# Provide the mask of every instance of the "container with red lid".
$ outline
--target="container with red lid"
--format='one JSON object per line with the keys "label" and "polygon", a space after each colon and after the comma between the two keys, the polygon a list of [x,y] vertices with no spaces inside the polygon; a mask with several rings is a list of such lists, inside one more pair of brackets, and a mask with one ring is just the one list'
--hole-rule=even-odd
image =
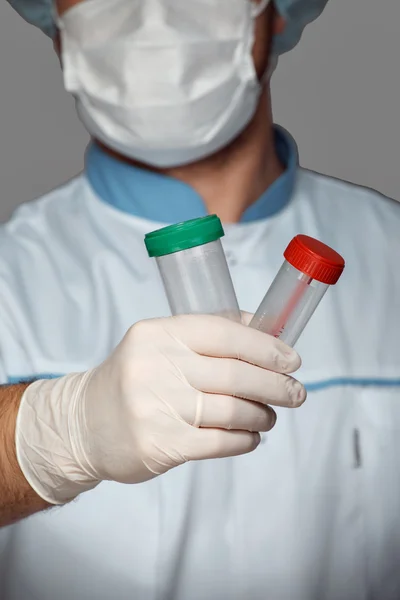
{"label": "container with red lid", "polygon": [[294,346],[314,312],[329,286],[337,283],[345,266],[345,261],[336,251],[316,239],[303,235],[297,235],[290,243],[284,253],[284,262],[273,282],[251,321],[250,326],[280,339],[290,346]]}

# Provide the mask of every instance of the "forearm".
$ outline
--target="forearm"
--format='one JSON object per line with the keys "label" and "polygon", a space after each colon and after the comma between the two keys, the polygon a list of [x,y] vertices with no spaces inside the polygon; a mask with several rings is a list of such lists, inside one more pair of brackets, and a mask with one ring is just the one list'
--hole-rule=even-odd
{"label": "forearm", "polygon": [[26,480],[19,466],[16,455],[15,434],[16,421],[21,398],[28,384],[7,386],[0,386],[0,527],[8,525],[41,510],[49,506],[43,499],[39,497]]}

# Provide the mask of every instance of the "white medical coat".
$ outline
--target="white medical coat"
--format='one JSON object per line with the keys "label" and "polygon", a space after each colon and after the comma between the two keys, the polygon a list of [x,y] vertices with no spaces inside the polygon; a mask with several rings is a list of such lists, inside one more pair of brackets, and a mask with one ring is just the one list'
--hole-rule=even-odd
{"label": "white medical coat", "polygon": [[[297,345],[304,362],[298,377],[309,386],[308,401],[299,410],[278,410],[278,424],[254,453],[237,458],[187,464],[143,485],[128,486],[107,482],[68,505],[39,514],[0,532],[0,599],[7,600],[396,600],[400,598],[400,206],[370,191],[299,169],[293,198],[283,210],[269,219],[227,227],[224,243],[240,305],[244,310],[254,311],[281,264],[284,247],[299,232],[319,238],[342,253],[348,263],[340,284],[330,289]],[[133,322],[169,313],[155,264],[146,255],[142,236],[160,225],[118,211],[98,199],[83,175],[38,201],[21,207],[0,233],[0,369],[2,382],[39,374],[62,374],[95,366],[107,356]]]}

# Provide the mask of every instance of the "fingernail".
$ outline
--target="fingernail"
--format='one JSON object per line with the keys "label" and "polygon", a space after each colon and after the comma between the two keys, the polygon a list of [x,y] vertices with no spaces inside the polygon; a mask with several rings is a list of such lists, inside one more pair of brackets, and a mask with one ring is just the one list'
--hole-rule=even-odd
{"label": "fingernail", "polygon": [[293,407],[297,407],[301,406],[304,402],[306,398],[307,394],[306,390],[300,382],[296,381],[294,383],[290,394]]}
{"label": "fingernail", "polygon": [[281,352],[281,364],[284,371],[296,370],[301,364],[301,360],[297,352],[290,348],[286,349]]}
{"label": "fingernail", "polygon": [[260,433],[254,433],[254,449],[256,449],[260,444],[262,440],[261,435]]}
{"label": "fingernail", "polygon": [[289,359],[293,360],[297,359],[298,355],[298,354],[294,349],[287,346],[283,352],[284,356]]}

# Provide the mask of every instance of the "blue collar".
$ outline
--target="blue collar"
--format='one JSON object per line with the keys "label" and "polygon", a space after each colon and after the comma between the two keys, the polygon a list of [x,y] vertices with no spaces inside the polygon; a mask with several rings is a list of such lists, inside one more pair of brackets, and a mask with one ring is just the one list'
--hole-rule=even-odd
{"label": "blue collar", "polygon": [[[200,196],[187,184],[170,177],[132,166],[109,155],[93,142],[86,152],[86,175],[93,189],[99,198],[123,212],[149,220],[166,223],[179,222],[207,215],[205,206]],[[285,171],[262,195],[259,199],[246,210],[242,217],[241,222],[249,222],[270,217],[284,208],[290,199],[294,188],[298,161],[297,146],[289,134],[280,127],[275,127],[275,143],[279,159],[285,167]]]}

